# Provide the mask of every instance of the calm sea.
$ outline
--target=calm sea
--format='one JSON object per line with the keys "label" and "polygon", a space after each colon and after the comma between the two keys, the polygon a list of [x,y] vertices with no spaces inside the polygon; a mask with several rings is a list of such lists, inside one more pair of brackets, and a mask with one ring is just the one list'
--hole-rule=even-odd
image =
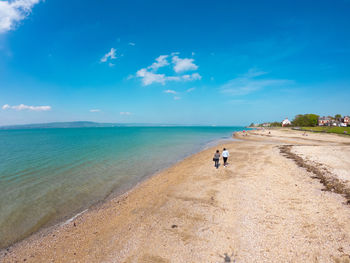
{"label": "calm sea", "polygon": [[40,228],[64,219],[75,214],[104,199],[114,193],[120,193],[128,189],[147,176],[173,164],[189,155],[202,149],[220,139],[230,138],[234,131],[242,130],[242,127],[115,127],[111,128],[46,129],[8,130],[0,130],[0,248],[8,245],[31,234]]}

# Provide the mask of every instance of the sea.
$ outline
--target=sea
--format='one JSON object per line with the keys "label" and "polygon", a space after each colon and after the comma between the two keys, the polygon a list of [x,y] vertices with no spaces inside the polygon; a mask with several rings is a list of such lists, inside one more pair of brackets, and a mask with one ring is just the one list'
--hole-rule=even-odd
{"label": "sea", "polygon": [[100,128],[76,128],[0,130],[0,248],[4,248],[26,237],[40,229],[68,219],[78,213],[114,195],[122,194],[149,176],[165,168],[170,166],[192,154],[214,145],[219,141],[232,139],[232,132],[243,130],[245,127],[112,127]]}

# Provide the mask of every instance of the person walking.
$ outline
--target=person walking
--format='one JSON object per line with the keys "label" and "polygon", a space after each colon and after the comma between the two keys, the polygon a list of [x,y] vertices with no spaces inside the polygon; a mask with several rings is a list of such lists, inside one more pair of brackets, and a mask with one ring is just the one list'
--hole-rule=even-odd
{"label": "person walking", "polygon": [[224,148],[222,154],[224,163],[224,167],[226,167],[228,165],[227,160],[229,156],[229,152],[225,149],[227,148]]}
{"label": "person walking", "polygon": [[219,165],[220,154],[219,150],[216,150],[216,153],[214,154],[213,161],[216,163],[214,164],[217,169],[218,169]]}

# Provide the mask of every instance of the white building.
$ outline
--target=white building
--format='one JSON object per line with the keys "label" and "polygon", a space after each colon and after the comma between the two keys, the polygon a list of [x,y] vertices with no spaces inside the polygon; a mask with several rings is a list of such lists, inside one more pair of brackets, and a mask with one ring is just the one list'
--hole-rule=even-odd
{"label": "white building", "polygon": [[282,123],[282,127],[289,126],[291,125],[291,122],[287,119],[289,118],[287,118],[283,120]]}

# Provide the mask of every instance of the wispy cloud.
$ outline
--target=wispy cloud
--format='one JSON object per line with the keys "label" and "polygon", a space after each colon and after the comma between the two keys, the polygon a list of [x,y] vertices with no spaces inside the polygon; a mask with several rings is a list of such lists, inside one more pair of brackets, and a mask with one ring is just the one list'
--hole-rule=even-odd
{"label": "wispy cloud", "polygon": [[103,62],[107,62],[107,60],[110,60],[118,58],[116,56],[116,49],[112,48],[111,49],[111,50],[100,59],[100,62],[105,63]]}
{"label": "wispy cloud", "polygon": [[242,76],[246,78],[252,78],[257,77],[268,74],[268,72],[262,71],[255,68],[252,68],[248,70],[248,72],[243,75]]}
{"label": "wispy cloud", "polygon": [[173,90],[167,89],[169,90],[164,90],[164,93],[173,94],[177,94],[177,92]]}
{"label": "wispy cloud", "polygon": [[[176,95],[179,93],[173,90],[167,89],[169,90],[165,90],[164,93],[175,95]],[[177,96],[174,96],[174,100],[178,100],[182,97]]]}
{"label": "wispy cloud", "polygon": [[236,105],[239,105],[251,103],[250,101],[240,99],[236,99],[234,100],[230,100],[228,103]]}
{"label": "wispy cloud", "polygon": [[245,74],[235,79],[231,80],[222,86],[221,87],[221,92],[229,95],[236,96],[246,95],[262,89],[268,87],[275,87],[287,85],[294,82],[290,80],[281,79],[277,79],[261,78],[268,73],[262,71],[258,71],[254,69],[251,69]]}
{"label": "wispy cloud", "polygon": [[15,0],[13,1],[0,1],[0,33],[4,33],[11,30],[15,29],[18,23],[29,15],[30,15],[31,11],[35,4],[39,4],[40,0]]}
{"label": "wispy cloud", "polygon": [[130,112],[120,112],[120,115],[128,116],[133,114]]}
{"label": "wispy cloud", "polygon": [[133,46],[137,45],[136,44],[132,42],[129,42],[128,45]]}
{"label": "wispy cloud", "polygon": [[101,110],[99,109],[92,109],[89,111],[93,113],[97,112],[101,112]]}
{"label": "wispy cloud", "polygon": [[181,79],[185,81],[200,80],[202,78],[200,74],[198,73],[193,73],[191,74],[183,75],[182,74]]}
{"label": "wispy cloud", "polygon": [[249,54],[248,58],[251,62],[260,61],[264,61],[264,63],[272,62],[276,62],[287,58],[293,56],[301,51],[306,48],[309,44],[307,39],[303,39],[302,41],[294,39],[293,37],[278,38],[274,37],[267,37],[267,38],[252,42],[245,43],[241,46],[237,47],[236,51],[240,54]]}
{"label": "wispy cloud", "polygon": [[6,104],[2,106],[3,111],[4,110],[8,110],[10,109],[19,111],[23,110],[36,111],[47,111],[51,110],[51,106],[30,106],[22,104],[13,106],[8,105],[10,104]]}
{"label": "wispy cloud", "polygon": [[171,81],[177,81],[175,82],[183,81],[187,81],[200,80],[201,76],[197,73],[190,74],[179,76],[166,76],[165,74],[161,74],[150,72],[145,69],[142,69],[137,72],[136,76],[142,78],[142,82],[144,86],[150,85],[154,83],[159,83],[163,85],[165,85],[166,82]]}
{"label": "wispy cloud", "polygon": [[193,92],[195,89],[196,88],[190,88],[185,91],[188,93]]}
{"label": "wispy cloud", "polygon": [[[170,68],[170,64],[168,60],[169,55],[162,55],[155,59],[156,61],[149,66],[141,69],[136,72],[136,77],[142,78],[142,83],[146,86],[155,83],[159,83],[163,85],[169,81],[192,81],[201,79],[201,75],[197,72],[190,74],[176,75],[168,76],[164,74],[157,73],[158,69],[169,66]],[[172,58],[172,62],[174,65],[173,70],[177,73],[190,70],[195,70],[199,68],[193,63],[193,59],[181,59],[177,56],[179,52],[174,52],[170,54]]]}

